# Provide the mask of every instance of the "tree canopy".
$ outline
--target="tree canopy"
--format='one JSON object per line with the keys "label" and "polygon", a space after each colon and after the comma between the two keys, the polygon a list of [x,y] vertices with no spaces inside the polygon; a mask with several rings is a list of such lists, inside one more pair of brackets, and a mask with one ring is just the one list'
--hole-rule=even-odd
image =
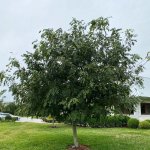
{"label": "tree canopy", "polygon": [[[142,85],[142,79],[138,76],[143,70],[143,66],[137,63],[141,58],[138,54],[133,54],[131,50],[136,41],[134,33],[130,30],[123,31],[122,29],[112,28],[110,27],[108,18],[104,18],[100,17],[87,23],[73,19],[70,25],[70,29],[66,31],[60,28],[56,30],[52,29],[44,29],[41,33],[41,40],[33,42],[34,53],[27,52],[22,56],[24,63],[21,63],[14,58],[12,58],[8,67],[10,70],[15,67],[17,69],[13,70],[13,75],[10,80],[12,81],[10,88],[16,100],[27,114],[37,115],[41,116],[50,114],[58,119],[68,120],[75,126],[79,117],[94,116],[92,115],[98,116],[102,114],[106,115],[115,111],[119,111],[121,106],[134,101],[128,97],[132,97],[131,86],[135,85]],[[75,145],[78,146],[77,142]]]}
{"label": "tree canopy", "polygon": [[2,111],[3,105],[3,100],[5,97],[3,94],[7,91],[3,89],[2,91],[2,87],[1,89],[2,85],[2,84],[5,77],[5,73],[4,72],[0,72],[0,111]]}

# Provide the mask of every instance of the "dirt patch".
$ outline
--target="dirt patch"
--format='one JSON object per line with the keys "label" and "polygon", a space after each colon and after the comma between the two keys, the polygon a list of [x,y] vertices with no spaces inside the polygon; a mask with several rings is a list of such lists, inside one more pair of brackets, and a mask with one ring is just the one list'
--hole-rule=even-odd
{"label": "dirt patch", "polygon": [[81,145],[77,148],[76,148],[73,146],[69,146],[67,150],[90,150],[89,147],[88,147],[84,145]]}

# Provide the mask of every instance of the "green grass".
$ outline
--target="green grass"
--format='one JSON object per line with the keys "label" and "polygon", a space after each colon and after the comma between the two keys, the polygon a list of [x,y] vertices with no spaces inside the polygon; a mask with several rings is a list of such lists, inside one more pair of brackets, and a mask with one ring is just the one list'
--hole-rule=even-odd
{"label": "green grass", "polygon": [[[11,122],[7,123],[0,123],[0,150],[65,150],[67,146],[72,144],[72,131],[70,126],[60,124],[59,123],[58,128],[50,128],[49,124],[24,123],[14,123]],[[86,128],[78,128],[78,131],[79,141],[81,144],[88,145],[91,149],[92,150],[150,150],[150,130],[133,129],[123,128],[104,128],[100,129]]]}

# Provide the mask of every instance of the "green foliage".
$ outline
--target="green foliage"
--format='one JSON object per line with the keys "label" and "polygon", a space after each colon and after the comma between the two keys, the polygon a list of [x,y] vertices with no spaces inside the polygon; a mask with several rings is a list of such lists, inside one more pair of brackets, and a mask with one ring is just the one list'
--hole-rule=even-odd
{"label": "green foliage", "polygon": [[[33,52],[26,52],[22,57],[23,61],[20,62],[14,58],[11,58],[7,70],[7,76],[6,78],[10,85],[10,91],[12,91],[14,97],[20,109],[25,115],[40,116],[47,116],[50,114],[56,118],[56,120],[67,121],[75,126],[79,121],[83,122],[90,116],[90,124],[93,126],[98,126],[97,123],[100,115],[106,116],[111,113],[119,111],[121,107],[135,106],[137,102],[134,95],[131,95],[131,86],[136,85],[142,86],[142,79],[138,76],[143,70],[143,65],[137,65],[141,57],[131,51],[136,41],[135,36],[132,30],[126,30],[125,32],[120,29],[110,27],[108,18],[104,18],[100,17],[100,18],[93,20],[86,24],[84,22],[73,19],[70,25],[70,29],[66,31],[60,28],[56,30],[52,29],[44,29],[41,33],[41,37],[40,41],[33,42]],[[109,117],[108,121],[111,126],[120,126],[121,122],[117,118]]]}
{"label": "green foliage", "polygon": [[12,119],[13,118],[9,115],[6,115],[5,120],[7,121],[11,121]]}
{"label": "green foliage", "polygon": [[116,118],[113,116],[108,116],[106,122],[106,126],[109,127],[115,127],[116,122],[117,122]]}
{"label": "green foliage", "polygon": [[0,101],[0,112],[8,113],[13,114],[13,115],[18,113],[18,105],[14,102],[6,102]]}
{"label": "green foliage", "polygon": [[1,113],[4,107],[3,102],[4,101],[0,101],[0,111]]}
{"label": "green foliage", "polygon": [[[63,31],[61,28],[56,30],[50,29],[46,29],[41,32],[41,40],[38,42],[33,42],[33,46],[34,50],[33,53],[27,52],[22,56],[24,63],[20,63],[14,58],[12,58],[8,66],[7,73],[11,73],[6,77],[10,84],[10,88],[22,112],[27,115],[31,115],[46,116],[50,114],[57,119],[66,120],[75,114],[78,116],[82,115],[87,116],[93,114],[97,116],[97,113],[106,115],[113,111],[119,110],[121,105],[124,107],[128,107],[137,103],[137,100],[134,101],[130,99],[131,93],[130,87],[135,84],[142,85],[142,79],[137,75],[144,70],[142,65],[134,65],[141,59],[138,55],[131,52],[132,47],[136,41],[132,30],[128,30],[124,32],[120,29],[110,28],[108,19],[100,17],[86,24],[84,22],[73,19],[70,25],[70,31]],[[78,119],[76,120],[72,117],[73,122],[77,122],[79,117],[74,117]],[[26,64],[23,66],[20,64]]]}
{"label": "green foliage", "polygon": [[18,117],[12,117],[12,121],[14,122],[18,120]]}
{"label": "green foliage", "polygon": [[148,52],[146,57],[147,61],[150,61],[150,51]]}
{"label": "green foliage", "polygon": [[129,121],[130,117],[125,115],[124,115],[122,116],[121,117],[122,123],[122,127],[127,127],[128,119]]}
{"label": "green foliage", "polygon": [[[3,101],[5,97],[3,94],[7,91],[5,90],[0,90],[0,113],[2,111],[3,107]],[[0,88],[2,88],[4,87],[1,87],[2,85],[3,82],[4,84],[5,73],[4,72],[0,72],[0,83]]]}
{"label": "green foliage", "polygon": [[82,126],[89,126],[93,128],[106,127],[127,127],[127,123],[130,118],[131,117],[129,117],[125,115],[114,115],[112,116],[100,116],[99,118],[97,117],[87,117],[87,118],[83,120],[81,118],[81,121],[77,122],[77,125]]}
{"label": "green foliage", "polygon": [[124,115],[113,115],[115,116],[110,116],[106,117],[105,126],[108,127],[126,127],[127,125],[127,123],[129,119],[129,117]]}
{"label": "green foliage", "polygon": [[4,101],[5,96],[3,95],[6,91],[7,90],[3,90],[1,91],[0,92],[0,113],[3,109],[4,105],[3,99]]}
{"label": "green foliage", "polygon": [[144,120],[150,123],[150,120],[148,119]]}
{"label": "green foliage", "polygon": [[139,124],[139,128],[144,129],[150,129],[150,123],[149,122],[145,120],[145,121],[140,122]]}
{"label": "green foliage", "polygon": [[131,118],[129,119],[127,124],[129,128],[138,128],[139,124],[139,120],[134,118]]}
{"label": "green foliage", "polygon": [[1,71],[0,74],[0,86],[3,81],[5,77],[5,72]]}
{"label": "green foliage", "polygon": [[100,120],[97,120],[97,118],[90,118],[88,121],[88,125],[93,128],[97,128],[100,127]]}
{"label": "green foliage", "polygon": [[14,102],[7,102],[9,103],[4,103],[4,107],[2,111],[8,113],[13,114],[13,115],[17,113],[17,104]]}
{"label": "green foliage", "polygon": [[54,118],[49,115],[48,117],[42,117],[42,119],[44,122],[51,123],[55,123],[56,121]]}

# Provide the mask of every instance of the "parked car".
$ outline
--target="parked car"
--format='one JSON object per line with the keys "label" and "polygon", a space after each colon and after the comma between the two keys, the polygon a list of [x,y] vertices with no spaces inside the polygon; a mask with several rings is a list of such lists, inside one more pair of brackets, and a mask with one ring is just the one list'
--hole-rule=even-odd
{"label": "parked car", "polygon": [[6,116],[8,116],[12,118],[16,118],[16,120],[19,120],[21,118],[18,116],[16,116],[9,113],[6,113],[0,112],[0,118],[4,120],[5,120]]}

